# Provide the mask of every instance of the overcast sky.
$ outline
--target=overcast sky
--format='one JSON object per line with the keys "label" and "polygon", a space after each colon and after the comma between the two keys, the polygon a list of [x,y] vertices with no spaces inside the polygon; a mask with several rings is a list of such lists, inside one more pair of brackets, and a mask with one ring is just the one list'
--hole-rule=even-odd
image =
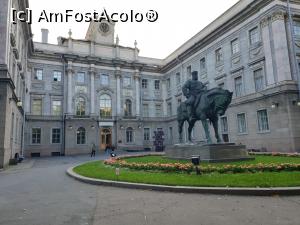
{"label": "overcast sky", "polygon": [[158,12],[159,17],[157,21],[153,23],[146,21],[140,23],[136,22],[117,23],[115,29],[115,37],[118,33],[120,40],[120,45],[134,47],[134,41],[137,40],[138,46],[141,56],[157,58],[165,58],[185,42],[236,3],[239,0],[184,0],[186,1],[178,0],[153,0],[149,1],[143,0],[53,0],[49,1],[33,0],[29,0],[30,7],[33,11],[34,20],[32,26],[35,41],[41,41],[40,29],[45,28],[49,29],[49,42],[56,44],[58,36],[68,37],[68,30],[72,29],[74,39],[84,39],[89,24],[84,22],[80,23],[73,22],[65,23],[53,23],[37,22],[38,18],[43,10],[47,12],[63,12],[66,10],[74,10],[74,12],[94,12],[94,10],[101,12],[105,8],[109,14],[114,13],[130,12],[132,10],[145,13],[149,10],[154,10]]}

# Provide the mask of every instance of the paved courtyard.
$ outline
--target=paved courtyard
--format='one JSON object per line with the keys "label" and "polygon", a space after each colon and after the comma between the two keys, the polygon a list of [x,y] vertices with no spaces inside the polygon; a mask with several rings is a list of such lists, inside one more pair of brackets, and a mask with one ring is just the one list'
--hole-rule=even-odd
{"label": "paved courtyard", "polygon": [[[93,225],[145,225],[149,224],[170,225],[178,224],[203,225],[300,225],[300,196],[292,197],[250,197],[188,194],[183,194],[125,189],[90,185],[76,181],[65,174],[65,169],[82,162],[92,160],[87,156],[44,158],[26,160],[25,162],[0,173],[0,225],[7,225]],[[106,158],[98,155],[95,159]]]}

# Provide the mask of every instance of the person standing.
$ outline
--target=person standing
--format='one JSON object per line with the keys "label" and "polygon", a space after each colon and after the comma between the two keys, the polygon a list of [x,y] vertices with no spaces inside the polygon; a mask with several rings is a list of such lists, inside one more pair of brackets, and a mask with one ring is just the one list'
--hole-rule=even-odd
{"label": "person standing", "polygon": [[93,142],[92,146],[91,157],[95,157],[96,150],[96,146]]}

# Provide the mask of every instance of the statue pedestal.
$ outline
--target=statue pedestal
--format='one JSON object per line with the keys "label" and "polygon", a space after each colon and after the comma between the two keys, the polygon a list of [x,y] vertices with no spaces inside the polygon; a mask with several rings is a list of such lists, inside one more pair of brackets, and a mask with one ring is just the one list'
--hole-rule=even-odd
{"label": "statue pedestal", "polygon": [[234,161],[249,160],[253,160],[254,158],[249,156],[245,145],[237,145],[233,143],[225,144],[212,144],[208,145],[186,144],[180,144],[172,146],[168,146],[165,152],[165,157],[172,159],[191,159],[192,156],[199,155],[201,160],[205,162],[219,162]]}

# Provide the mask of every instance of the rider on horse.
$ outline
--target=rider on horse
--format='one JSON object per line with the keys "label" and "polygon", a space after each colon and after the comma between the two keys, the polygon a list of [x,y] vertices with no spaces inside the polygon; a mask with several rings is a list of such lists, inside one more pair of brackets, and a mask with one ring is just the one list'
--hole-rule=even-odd
{"label": "rider on horse", "polygon": [[198,73],[197,71],[193,71],[192,74],[192,80],[189,80],[183,85],[182,90],[184,95],[187,99],[185,103],[186,103],[187,107],[188,114],[190,119],[190,121],[195,120],[197,119],[195,113],[195,104],[197,99],[201,99],[200,98],[205,91],[207,91],[207,88],[202,82],[198,81]]}

